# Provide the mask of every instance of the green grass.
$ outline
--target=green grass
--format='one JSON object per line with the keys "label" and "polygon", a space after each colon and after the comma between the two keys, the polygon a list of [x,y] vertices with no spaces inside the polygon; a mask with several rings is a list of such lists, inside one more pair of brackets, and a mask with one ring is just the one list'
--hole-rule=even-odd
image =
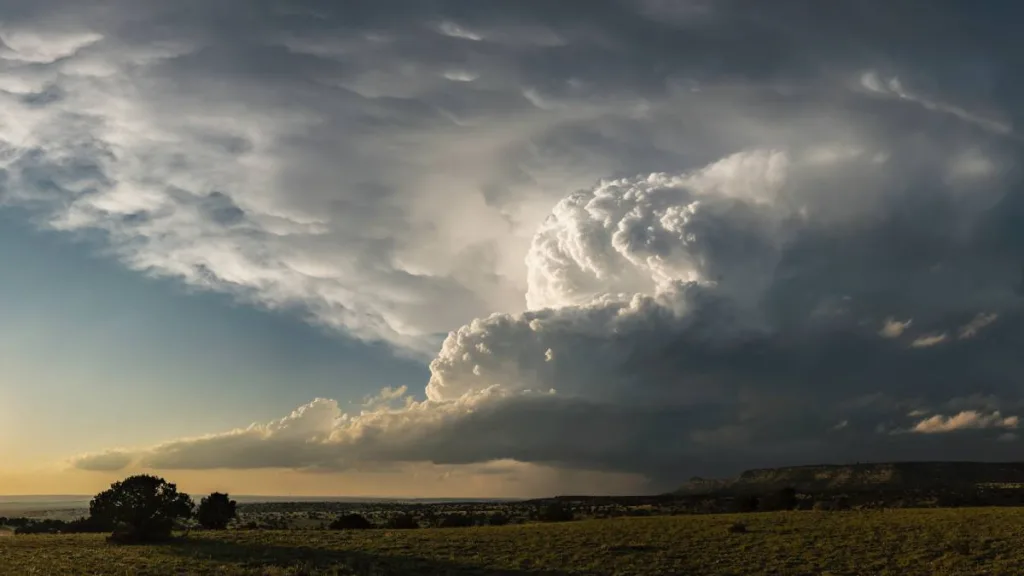
{"label": "green grass", "polygon": [[[102,535],[19,536],[0,538],[0,574],[30,575],[89,574],[258,574],[262,575],[339,574],[765,574],[1014,575],[1024,573],[1024,508],[764,513],[760,514],[631,518],[552,524],[458,529],[346,532],[312,531],[231,531],[220,533],[195,533],[175,543],[150,546],[119,546],[106,544]],[[727,528],[738,520],[749,527],[746,534],[731,534]]]}

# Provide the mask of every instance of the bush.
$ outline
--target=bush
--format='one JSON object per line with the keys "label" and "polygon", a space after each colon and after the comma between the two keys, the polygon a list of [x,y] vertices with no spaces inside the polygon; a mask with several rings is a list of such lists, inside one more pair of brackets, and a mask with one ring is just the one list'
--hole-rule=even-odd
{"label": "bush", "polygon": [[574,513],[570,507],[559,504],[551,504],[541,509],[538,514],[538,519],[543,522],[565,522],[574,520]]}
{"label": "bush", "polygon": [[169,539],[176,519],[189,519],[195,506],[187,494],[177,492],[176,485],[151,475],[137,475],[112,484],[110,488],[94,497],[90,503],[90,521],[95,525],[115,528],[108,540],[123,543],[148,542]]}
{"label": "bush", "polygon": [[221,530],[225,529],[229,523],[237,517],[236,507],[237,505],[235,501],[230,499],[227,493],[214,492],[201,500],[197,513],[197,518],[198,522],[203,528]]}
{"label": "bush", "polygon": [[64,532],[65,522],[58,520],[47,519],[32,521],[15,528],[14,533],[18,535],[33,534],[58,534]]}
{"label": "bush", "polygon": [[93,533],[106,532],[112,528],[92,518],[79,518],[68,522],[67,522],[63,530],[64,533]]}
{"label": "bush", "polygon": [[492,526],[502,526],[506,525],[510,523],[510,519],[507,515],[500,513],[493,513],[488,518],[488,524]]}
{"label": "bush", "polygon": [[361,530],[374,528],[372,523],[362,515],[354,513],[341,516],[329,524],[328,528],[332,530]]}
{"label": "bush", "polygon": [[735,499],[733,503],[733,511],[743,513],[756,511],[760,504],[759,500],[756,496],[749,495],[745,496],[740,496]]}
{"label": "bush", "polygon": [[830,501],[824,500],[819,500],[814,503],[813,510],[820,511],[841,511],[850,509],[849,501],[846,497],[840,496]]}
{"label": "bush", "polygon": [[470,527],[474,525],[473,519],[465,514],[448,514],[442,518],[440,522],[436,525],[440,528],[447,528]]}
{"label": "bush", "polygon": [[389,529],[417,529],[420,527],[416,518],[408,514],[400,514],[390,518],[386,523],[385,527]]}
{"label": "bush", "polygon": [[791,487],[786,487],[777,492],[774,499],[775,507],[780,510],[792,510],[797,507],[798,502],[796,490]]}

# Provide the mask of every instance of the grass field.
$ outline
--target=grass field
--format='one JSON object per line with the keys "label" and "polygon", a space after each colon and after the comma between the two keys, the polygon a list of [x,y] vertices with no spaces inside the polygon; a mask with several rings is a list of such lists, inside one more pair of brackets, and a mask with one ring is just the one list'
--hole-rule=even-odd
{"label": "grass field", "polygon": [[[1013,575],[1024,573],[1024,509],[986,508],[833,512],[792,512],[728,515],[633,518],[481,528],[345,532],[317,531],[236,531],[195,533],[174,543],[151,546],[119,546],[106,544],[102,535],[15,536],[0,539],[0,574],[24,575],[101,574],[267,574],[721,574],[771,574],[800,575],[881,574],[904,575],[960,574]],[[738,520],[747,524],[748,533],[731,534],[727,528]]]}

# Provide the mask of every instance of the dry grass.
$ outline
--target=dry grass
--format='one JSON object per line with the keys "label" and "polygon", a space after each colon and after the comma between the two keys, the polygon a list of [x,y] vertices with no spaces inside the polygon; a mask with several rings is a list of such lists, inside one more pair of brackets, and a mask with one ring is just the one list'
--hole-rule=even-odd
{"label": "dry grass", "polygon": [[[113,546],[97,535],[19,536],[0,540],[0,574],[95,574],[280,574],[730,574],[841,575],[866,574],[917,575],[1021,574],[1024,561],[1024,509],[990,508],[984,509],[910,510],[858,512],[794,512],[730,515],[629,518],[537,525],[403,531],[376,530],[357,532],[300,531],[236,531],[196,534],[172,544],[153,546]],[[747,526],[747,533],[730,533],[729,527],[739,520]]]}

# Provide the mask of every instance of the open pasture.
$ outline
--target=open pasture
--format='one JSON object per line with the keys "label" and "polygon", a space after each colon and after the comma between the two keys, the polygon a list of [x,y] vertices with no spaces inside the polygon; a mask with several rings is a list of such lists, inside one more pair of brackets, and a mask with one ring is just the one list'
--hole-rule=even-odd
{"label": "open pasture", "polygon": [[[906,575],[1019,574],[1024,564],[1024,508],[963,508],[832,512],[813,511],[608,519],[559,523],[446,529],[338,531],[279,530],[231,530],[220,532],[195,532],[166,545],[120,546],[106,543],[102,535],[22,535],[0,539],[0,574],[261,574],[275,575],[330,574],[737,574],[834,575],[877,574]],[[745,525],[746,533],[729,530],[737,521]]]}

